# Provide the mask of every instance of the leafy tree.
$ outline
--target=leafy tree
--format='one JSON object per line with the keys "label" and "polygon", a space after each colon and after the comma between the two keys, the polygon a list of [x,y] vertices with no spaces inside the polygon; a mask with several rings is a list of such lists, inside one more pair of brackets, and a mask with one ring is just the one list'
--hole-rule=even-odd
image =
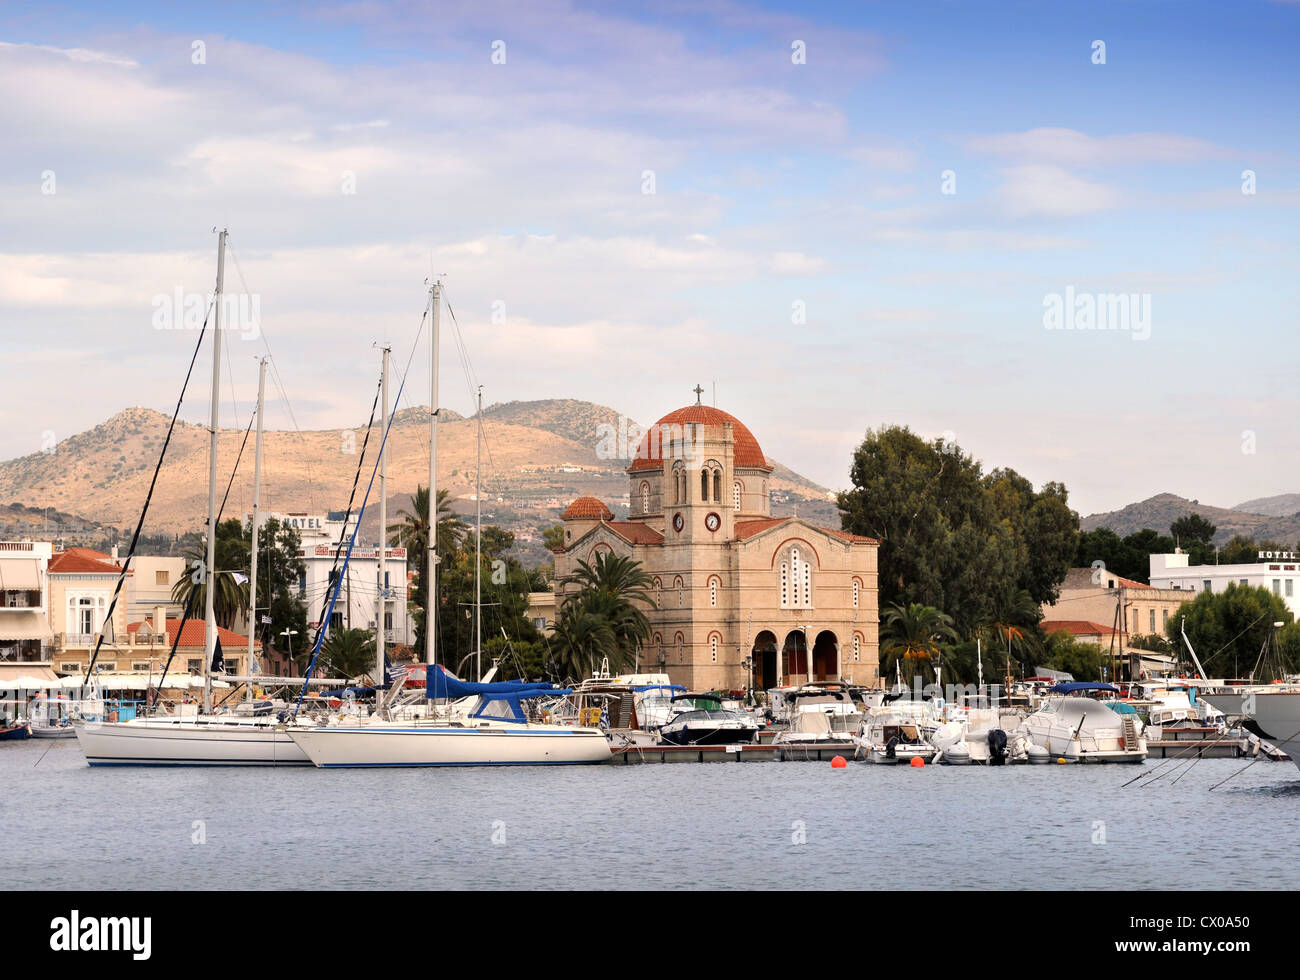
{"label": "leafy tree", "polygon": [[[413,562],[415,573],[414,590],[416,598],[412,603],[411,616],[416,629],[415,647],[419,650],[424,649],[426,617],[424,613],[428,606],[427,560],[429,505],[429,487],[417,485],[410,510],[402,508],[398,513],[401,520],[388,526],[389,543],[407,548],[408,568]],[[458,550],[467,529],[451,509],[448,491],[440,489],[437,494],[437,515],[436,544],[440,563],[444,563]],[[447,565],[441,564],[437,573],[440,577]]]}
{"label": "leafy tree", "polygon": [[[307,643],[307,609],[296,590],[306,566],[298,555],[301,544],[299,531],[275,518],[270,518],[259,528],[257,601],[258,605],[255,627],[264,649],[279,649],[284,631],[296,631],[302,645]],[[271,618],[269,625],[260,621],[264,615]]]}
{"label": "leafy tree", "polygon": [[1170,526],[1170,534],[1181,547],[1192,555],[1191,564],[1204,564],[1206,553],[1213,554],[1212,539],[1218,529],[1201,515],[1190,513],[1175,520]]}
{"label": "leafy tree", "polygon": [[654,580],[639,563],[629,557],[602,552],[591,563],[579,561],[575,570],[564,584],[578,584],[579,591],[565,600],[555,627],[556,634],[550,645],[559,666],[566,670],[582,669],[575,676],[579,679],[608,656],[612,670],[620,671],[633,663],[638,649],[650,634],[649,623],[641,607],[655,608],[655,603],[650,591]]}
{"label": "leafy tree", "polygon": [[1108,658],[1108,652],[1096,644],[1081,642],[1064,632],[1056,632],[1048,637],[1045,651],[1047,668],[1070,673],[1076,681],[1099,681],[1102,676],[1102,669]]}
{"label": "leafy tree", "polygon": [[[1175,649],[1184,649],[1179,624],[1184,620],[1187,635],[1202,665],[1211,676],[1245,677],[1255,670],[1266,641],[1274,629],[1272,623],[1293,624],[1293,617],[1283,599],[1264,588],[1231,583],[1221,592],[1202,591],[1193,600],[1182,604],[1166,625],[1166,638]],[[1285,658],[1293,656],[1292,637],[1295,631],[1284,628],[1285,642],[1279,636],[1279,647]],[[1272,680],[1276,671],[1265,671],[1266,665],[1261,663],[1257,679]],[[1284,659],[1285,671],[1294,671],[1300,664],[1296,659]]]}
{"label": "leafy tree", "polygon": [[1252,537],[1236,535],[1219,549],[1216,558],[1218,564],[1246,564],[1258,562],[1259,551],[1300,551],[1300,543],[1293,547],[1268,539],[1258,542]]}
{"label": "leafy tree", "polygon": [[927,442],[904,427],[888,427],[869,432],[854,454],[850,472],[853,488],[838,495],[843,529],[880,540],[878,560],[881,605],[919,603],[947,611],[960,634],[968,636],[989,617],[993,592],[1023,590],[1041,602],[1053,599],[1076,551],[1077,515],[1068,508],[1065,487],[1049,483],[1036,495],[1026,480],[1010,470],[996,470],[984,478],[979,464],[956,445],[942,440]]}
{"label": "leafy tree", "polygon": [[580,602],[566,602],[554,627],[554,634],[550,641],[551,659],[550,669],[555,679],[577,681],[591,674],[604,658],[610,658],[612,670],[620,670],[622,666],[619,654],[618,639],[611,625],[603,615],[586,611]]}
{"label": "leafy tree", "polygon": [[1008,673],[1012,664],[1018,664],[1021,676],[1030,676],[1030,667],[1043,650],[1043,638],[1038,626],[1041,616],[1041,608],[1024,589],[1009,590],[1005,589],[995,595],[993,608],[988,624],[994,635],[1005,645]]}
{"label": "leafy tree", "polygon": [[564,545],[564,525],[561,523],[552,526],[543,530],[542,536],[544,545],[548,550],[553,551],[562,549]]}

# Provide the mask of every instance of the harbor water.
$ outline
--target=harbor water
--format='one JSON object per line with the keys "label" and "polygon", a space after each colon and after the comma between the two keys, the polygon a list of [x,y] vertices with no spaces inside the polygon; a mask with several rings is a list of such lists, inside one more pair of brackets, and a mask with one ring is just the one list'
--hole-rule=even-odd
{"label": "harbor water", "polygon": [[[88,768],[76,741],[30,741],[0,746],[0,822],[6,838],[5,882],[17,889],[625,889],[776,888],[809,889],[1292,889],[1300,884],[1292,850],[1300,827],[1300,773],[1293,764],[1212,759],[1139,765],[890,768],[853,762],[838,771],[829,762],[427,770],[206,769]],[[1141,772],[1153,773],[1125,788]]]}

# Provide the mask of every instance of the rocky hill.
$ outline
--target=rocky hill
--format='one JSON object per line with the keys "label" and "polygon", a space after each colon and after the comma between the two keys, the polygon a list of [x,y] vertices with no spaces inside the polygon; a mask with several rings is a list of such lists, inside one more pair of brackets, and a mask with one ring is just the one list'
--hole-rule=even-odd
{"label": "rocky hill", "polygon": [[1289,517],[1300,514],[1300,494],[1282,494],[1270,497],[1258,498],[1238,504],[1232,509],[1246,512],[1274,517]]}
{"label": "rocky hill", "polygon": [[[1084,531],[1107,527],[1122,537],[1149,527],[1166,535],[1173,521],[1189,513],[1196,513],[1216,526],[1215,543],[1222,544],[1235,535],[1253,537],[1257,540],[1271,540],[1288,546],[1300,540],[1300,513],[1281,513],[1253,512],[1246,509],[1249,504],[1267,504],[1300,495],[1286,495],[1249,502],[1234,508],[1216,507],[1170,493],[1163,493],[1112,512],[1089,515],[1081,520],[1080,525]],[[1285,504],[1276,504],[1273,509],[1285,511]]]}
{"label": "rocky hill", "polygon": [[[522,555],[542,560],[541,529],[556,523],[563,508],[577,496],[592,495],[608,502],[618,515],[628,513],[627,460],[599,458],[597,426],[618,423],[619,412],[580,400],[505,403],[484,409],[483,489],[485,522],[499,524],[516,533]],[[152,409],[132,408],[58,444],[51,453],[37,453],[0,463],[0,501],[79,515],[86,521],[130,531],[137,521],[170,418]],[[262,506],[269,512],[322,512],[345,508],[366,434],[361,429],[265,432]],[[174,534],[201,529],[207,508],[208,436],[203,426],[177,423],[146,523],[146,532]],[[428,408],[416,406],[399,412],[390,437],[389,485],[390,515],[407,506],[417,484],[428,483]],[[462,514],[473,514],[477,421],[443,409],[439,430],[439,479]],[[797,513],[817,522],[839,527],[837,512],[825,489],[778,464],[772,482],[774,514]],[[253,468],[251,440],[230,490],[225,516],[242,516],[251,509]],[[223,486],[234,467],[243,429],[223,431],[218,459]],[[363,530],[371,540],[378,536],[377,510],[372,501]],[[372,455],[364,465],[361,489],[369,479]],[[378,446],[377,429],[369,452]]]}

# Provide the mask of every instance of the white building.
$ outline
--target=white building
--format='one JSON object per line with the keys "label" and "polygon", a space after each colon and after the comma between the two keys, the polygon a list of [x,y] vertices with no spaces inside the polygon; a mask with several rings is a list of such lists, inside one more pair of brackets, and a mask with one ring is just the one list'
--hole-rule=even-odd
{"label": "white building", "polygon": [[[386,644],[411,644],[415,631],[407,607],[407,549],[399,547],[385,548],[385,560],[381,563],[378,546],[358,544],[353,549],[331,618],[331,628],[374,629],[379,620],[381,594],[384,606],[382,615]],[[262,519],[276,518],[298,531],[302,542],[298,556],[304,561],[305,570],[299,581],[298,592],[307,607],[308,624],[313,630],[317,627],[333,582],[331,576],[339,541],[344,540],[343,555],[352,525],[344,523],[341,513],[320,514],[290,513],[262,515]]]}
{"label": "white building", "polygon": [[47,576],[52,547],[50,543],[29,541],[11,542],[0,542],[0,660],[12,663],[38,663],[48,660],[49,647],[53,637],[50,625],[50,596]]}
{"label": "white building", "polygon": [[1149,556],[1150,584],[1156,588],[1182,590],[1197,593],[1204,591],[1223,592],[1230,583],[1266,588],[1283,599],[1288,609],[1295,615],[1300,616],[1300,609],[1297,582],[1300,577],[1300,554],[1289,552],[1260,552],[1257,563],[1224,565],[1206,565],[1190,566],[1188,555],[1180,550],[1173,554],[1153,554]]}

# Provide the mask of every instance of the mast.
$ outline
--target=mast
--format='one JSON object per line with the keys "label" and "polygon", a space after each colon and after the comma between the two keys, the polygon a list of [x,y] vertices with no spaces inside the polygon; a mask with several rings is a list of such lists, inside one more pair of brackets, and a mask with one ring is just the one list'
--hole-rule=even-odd
{"label": "mast", "polygon": [[437,522],[437,444],[439,335],[441,292],[441,281],[436,281],[430,288],[430,300],[432,307],[430,364],[431,368],[430,391],[430,443],[427,530],[427,557],[426,576],[428,587],[425,615],[426,636],[425,641],[426,665],[436,664],[436,643],[435,639],[437,620],[436,606]]}
{"label": "mast", "polygon": [[218,264],[214,303],[214,333],[210,417],[209,474],[205,588],[205,637],[204,680],[202,712],[210,712],[212,683],[211,670],[217,639],[217,630],[214,613],[217,488],[220,364],[222,341],[222,302],[224,275],[224,256],[228,231],[224,229],[219,234]]}
{"label": "mast", "polygon": [[476,490],[475,605],[475,625],[476,679],[482,678],[481,661],[481,534],[482,524],[481,501],[482,491],[481,468],[482,432],[482,385],[478,388],[477,409],[478,424],[477,433]]}
{"label": "mast", "polygon": [[[255,446],[255,464],[251,530],[251,550],[249,617],[248,628],[247,673],[251,675],[254,661],[254,638],[258,622],[256,601],[257,593],[257,581],[262,452],[265,379],[268,357],[262,357],[259,364],[259,379],[257,409],[257,430]],[[247,701],[252,699],[252,684],[247,687]]]}
{"label": "mast", "polygon": [[[381,441],[380,474],[378,577],[378,588],[379,598],[376,628],[376,670],[375,683],[377,688],[385,682],[385,632],[387,597],[386,565],[387,517],[386,501],[387,497],[387,454],[386,441],[388,433],[390,348],[386,345],[383,349],[382,398],[384,437]],[[376,704],[380,703],[377,695]]]}

